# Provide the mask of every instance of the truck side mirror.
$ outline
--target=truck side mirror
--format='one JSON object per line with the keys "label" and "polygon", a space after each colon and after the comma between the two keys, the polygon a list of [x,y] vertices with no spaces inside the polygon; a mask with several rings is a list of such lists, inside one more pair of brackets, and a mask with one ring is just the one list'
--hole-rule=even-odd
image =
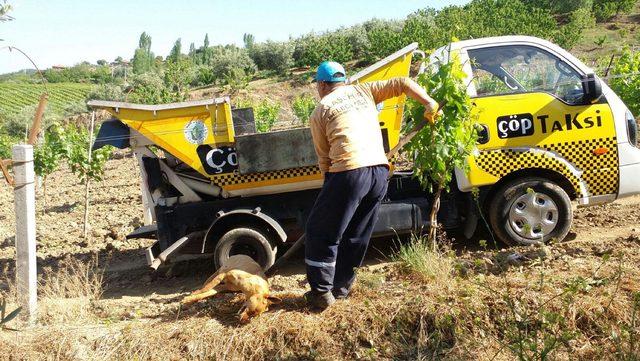
{"label": "truck side mirror", "polygon": [[603,93],[602,89],[602,85],[599,79],[593,74],[588,74],[582,77],[582,82],[584,95],[584,99],[585,103],[589,103],[589,104],[597,102],[601,97]]}

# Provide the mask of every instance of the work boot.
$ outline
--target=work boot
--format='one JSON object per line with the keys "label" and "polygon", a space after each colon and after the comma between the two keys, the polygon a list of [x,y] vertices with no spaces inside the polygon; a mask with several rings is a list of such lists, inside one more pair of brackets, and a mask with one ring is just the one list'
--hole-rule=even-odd
{"label": "work boot", "polygon": [[338,300],[345,299],[347,298],[349,294],[349,290],[347,290],[344,288],[333,288],[331,292],[335,299]]}
{"label": "work boot", "polygon": [[305,293],[304,297],[309,307],[320,310],[324,310],[330,306],[335,302],[335,298],[331,292],[320,292],[312,290]]}

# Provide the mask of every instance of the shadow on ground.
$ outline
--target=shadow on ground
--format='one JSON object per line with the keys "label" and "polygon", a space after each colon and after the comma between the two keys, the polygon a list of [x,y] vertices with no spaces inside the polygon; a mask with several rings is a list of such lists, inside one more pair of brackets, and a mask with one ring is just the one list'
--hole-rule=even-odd
{"label": "shadow on ground", "polygon": [[[206,258],[189,260],[163,265],[159,270],[155,271],[147,267],[143,249],[130,249],[126,250],[110,249],[103,249],[96,252],[74,253],[59,257],[38,258],[38,273],[54,272],[72,261],[88,262],[98,259],[100,267],[104,267],[104,288],[103,299],[115,299],[126,297],[168,296],[178,294],[185,294],[200,286],[214,271],[212,259]],[[389,261],[393,253],[402,242],[406,242],[408,238],[400,239],[396,237],[374,239],[371,243],[365,259],[364,265],[369,266]],[[281,268],[278,274],[282,276],[304,275],[305,271],[302,250],[293,256],[291,260]],[[7,280],[14,278],[15,262],[12,258],[0,259],[0,270],[2,274],[0,278],[0,291],[8,288]],[[483,239],[481,235],[473,239],[461,241],[453,240],[453,246],[456,251],[473,250],[479,250],[479,239]],[[9,245],[11,240],[4,240],[3,245]],[[285,307],[289,304],[285,301],[281,307]],[[284,253],[286,248],[279,251]]]}

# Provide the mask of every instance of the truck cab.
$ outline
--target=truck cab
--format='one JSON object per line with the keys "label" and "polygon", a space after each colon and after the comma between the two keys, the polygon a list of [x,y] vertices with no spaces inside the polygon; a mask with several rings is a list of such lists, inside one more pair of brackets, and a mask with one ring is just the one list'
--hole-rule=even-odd
{"label": "truck cab", "polygon": [[503,242],[525,244],[564,238],[569,230],[572,218],[571,206],[567,200],[574,200],[581,206],[600,204],[640,192],[640,151],[637,139],[637,124],[633,115],[617,95],[588,67],[567,51],[545,40],[524,36],[504,36],[455,42],[437,50],[429,59],[434,66],[454,55],[458,56],[468,77],[468,92],[473,102],[475,115],[481,130],[477,151],[469,159],[469,172],[456,171],[458,189],[465,193],[477,188],[485,192],[484,208],[494,232]]}

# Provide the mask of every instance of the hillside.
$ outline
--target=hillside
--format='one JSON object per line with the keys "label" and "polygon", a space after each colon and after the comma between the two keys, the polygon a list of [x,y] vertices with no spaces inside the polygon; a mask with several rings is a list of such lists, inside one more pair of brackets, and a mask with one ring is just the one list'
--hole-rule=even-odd
{"label": "hillside", "polygon": [[[638,32],[640,25],[640,3],[638,3],[632,13],[627,15],[621,15],[607,22],[596,24],[596,26],[583,32],[582,38],[570,51],[591,66],[598,69],[606,69],[612,55],[618,54],[627,46],[633,48],[637,48],[640,44],[640,36],[638,36]],[[599,41],[604,41],[601,46],[596,43]]]}
{"label": "hillside", "polygon": [[0,113],[7,114],[19,113],[24,109],[28,107],[37,105],[42,94],[48,90],[49,95],[48,110],[55,113],[63,113],[68,106],[80,102],[84,102],[87,94],[91,89],[91,84],[67,83],[60,83],[48,84],[46,88],[41,84],[17,83],[4,83],[0,82],[0,94],[3,94],[0,98]]}

